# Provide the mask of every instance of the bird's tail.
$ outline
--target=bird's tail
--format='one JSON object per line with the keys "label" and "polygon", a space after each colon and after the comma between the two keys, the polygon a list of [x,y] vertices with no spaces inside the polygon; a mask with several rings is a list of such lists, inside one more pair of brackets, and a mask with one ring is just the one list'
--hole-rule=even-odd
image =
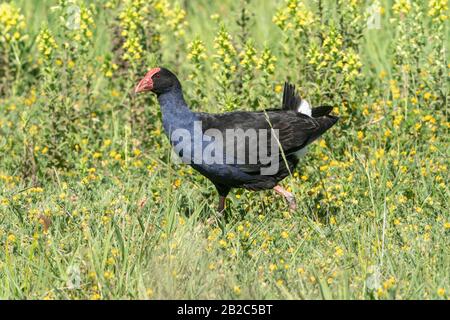
{"label": "bird's tail", "polygon": [[308,145],[314,141],[318,138],[335,124],[339,119],[339,117],[331,115],[327,115],[321,117],[315,118],[315,119],[319,125],[308,141]]}
{"label": "bird's tail", "polygon": [[324,117],[322,116],[330,115],[328,114],[332,111],[333,107],[331,106],[323,105],[325,106],[320,106],[312,109],[312,117],[315,118]]}

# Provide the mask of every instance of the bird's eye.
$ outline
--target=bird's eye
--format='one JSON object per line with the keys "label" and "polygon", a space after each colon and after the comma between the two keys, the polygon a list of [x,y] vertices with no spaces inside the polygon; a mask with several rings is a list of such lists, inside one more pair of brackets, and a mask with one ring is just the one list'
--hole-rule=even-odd
{"label": "bird's eye", "polygon": [[155,78],[160,78],[160,76],[161,75],[157,74],[156,73]]}

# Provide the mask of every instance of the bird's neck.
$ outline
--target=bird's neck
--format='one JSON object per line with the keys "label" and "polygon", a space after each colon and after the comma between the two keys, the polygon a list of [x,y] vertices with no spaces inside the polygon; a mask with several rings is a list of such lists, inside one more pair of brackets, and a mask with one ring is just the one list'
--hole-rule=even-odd
{"label": "bird's neck", "polygon": [[181,88],[176,87],[169,91],[158,95],[158,100],[161,108],[163,125],[166,132],[168,134],[174,130],[182,128],[187,128],[194,120],[194,115],[185,102]]}

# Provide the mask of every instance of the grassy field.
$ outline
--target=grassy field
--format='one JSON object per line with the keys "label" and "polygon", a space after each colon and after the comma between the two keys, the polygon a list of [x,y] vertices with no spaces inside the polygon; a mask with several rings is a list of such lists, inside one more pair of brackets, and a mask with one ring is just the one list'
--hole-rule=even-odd
{"label": "grassy field", "polygon": [[[362,1],[348,0],[326,1],[205,0],[176,2],[170,0],[94,1],[0,1],[0,299],[368,299],[448,299],[450,295],[449,128],[449,13],[447,0],[413,1]],[[332,104],[341,121],[311,148],[294,173],[282,183],[296,195],[299,210],[290,213],[287,203],[272,191],[258,193],[236,190],[228,197],[226,215],[210,226],[206,221],[215,214],[217,196],[213,185],[187,166],[172,162],[168,138],[163,134],[158,103],[152,95],[133,96],[132,89],[149,68],[160,65],[176,71],[192,109],[210,112],[263,109],[281,105],[281,88],[286,79],[296,84],[303,96],[314,105]]]}

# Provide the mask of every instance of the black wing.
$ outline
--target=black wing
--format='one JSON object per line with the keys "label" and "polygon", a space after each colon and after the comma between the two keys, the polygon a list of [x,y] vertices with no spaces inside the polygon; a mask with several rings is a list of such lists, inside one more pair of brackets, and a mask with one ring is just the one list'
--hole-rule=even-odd
{"label": "black wing", "polygon": [[[328,116],[315,119],[292,110],[277,110],[279,111],[255,112],[233,112],[221,114],[214,114],[198,113],[197,115],[201,121],[203,132],[209,129],[214,129],[220,131],[224,140],[224,146],[230,147],[234,147],[235,154],[244,153],[248,152],[256,142],[250,139],[227,141],[227,129],[235,130],[240,129],[244,131],[251,130],[255,130],[258,132],[262,129],[268,132],[266,143],[270,151],[271,139],[274,129],[278,134],[277,139],[280,147],[276,150],[277,154],[276,159],[281,162],[283,157],[282,154],[288,156],[304,147],[316,139],[337,121],[337,117]],[[253,164],[247,163],[236,165],[242,170],[246,172],[259,172],[263,164],[259,161]],[[257,143],[264,143],[261,140]]]}

